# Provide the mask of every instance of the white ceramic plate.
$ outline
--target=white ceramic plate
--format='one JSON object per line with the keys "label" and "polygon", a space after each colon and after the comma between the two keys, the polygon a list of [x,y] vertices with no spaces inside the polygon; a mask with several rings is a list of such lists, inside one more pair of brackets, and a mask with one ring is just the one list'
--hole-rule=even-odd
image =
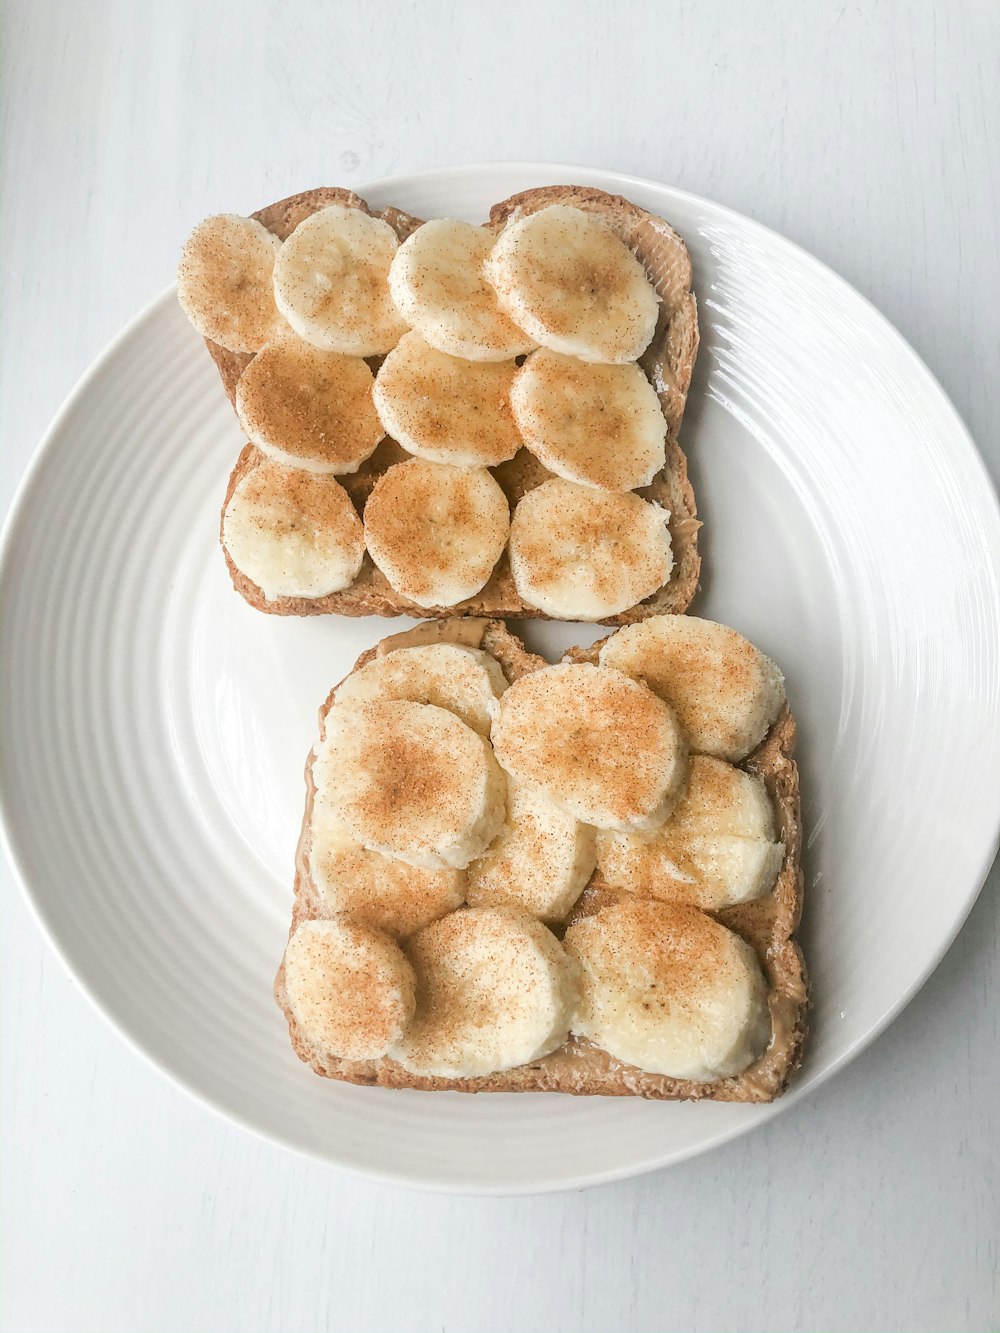
{"label": "white ceramic plate", "polygon": [[[25,481],[6,532],[0,588],[3,812],[8,848],[47,933],[82,985],[135,1046],[202,1100],[254,1131],[339,1165],[412,1186],[505,1194],[576,1187],[673,1163],[762,1124],[849,1060],[894,1017],[932,970],[967,914],[994,855],[1000,782],[1000,523],[992,490],[961,422],[918,357],[862,298],[807,254],[753,222],[703,200],[644,181],[580,168],[473,166],[389,180],[363,191],[373,204],[481,220],[491,203],[527,186],[570,180],[620,191],[675,223],[692,250],[704,338],[683,432],[704,525],[705,582],[695,610],[739,627],[783,666],[799,728],[807,847],[804,946],[816,997],[808,1055],[790,1094],[769,1108],[546,1096],[427,1094],[358,1088],[319,1079],[294,1058],[270,988],[289,922],[293,854],[303,801],[302,769],[321,700],[362,649],[405,621],[269,618],[249,609],[231,588],[216,540],[219,504],[242,438],[204,349],[167,292],[121,334],[83,379],[52,426]],[[528,643],[552,655],[595,631],[530,623]]]}

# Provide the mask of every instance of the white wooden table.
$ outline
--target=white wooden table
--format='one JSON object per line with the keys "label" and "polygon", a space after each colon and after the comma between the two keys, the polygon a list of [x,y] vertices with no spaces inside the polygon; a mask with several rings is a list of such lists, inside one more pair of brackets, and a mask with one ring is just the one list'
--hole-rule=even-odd
{"label": "white wooden table", "polygon": [[[1000,12],[993,0],[881,0],[881,4],[534,0],[360,4],[185,0],[150,7],[125,0],[8,0],[2,54],[3,506],[46,423],[80,372],[127,317],[170,280],[180,239],[200,215],[240,209],[316,184],[354,184],[396,171],[479,159],[532,158],[610,166],[667,181],[745,211],[814,251],[881,307],[929,362],[998,471],[997,216]],[[893,1028],[845,1073],[761,1133],[668,1172],[583,1194],[516,1200],[454,1199],[407,1194],[346,1177],[255,1140],[188,1101],[112,1034],[50,954],[5,870],[3,906],[3,1329],[151,1333],[491,1330],[981,1330],[996,1326],[998,1265],[997,872],[939,971]]]}

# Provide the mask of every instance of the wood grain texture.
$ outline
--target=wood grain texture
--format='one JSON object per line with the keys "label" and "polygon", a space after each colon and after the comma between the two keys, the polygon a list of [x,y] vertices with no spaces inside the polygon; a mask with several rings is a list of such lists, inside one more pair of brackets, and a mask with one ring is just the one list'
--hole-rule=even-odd
{"label": "wood grain texture", "polygon": [[[203,214],[246,209],[327,178],[353,186],[392,172],[463,161],[523,157],[615,167],[706,194],[782,231],[840,271],[896,323],[941,380],[999,473],[996,315],[1000,9],[990,0],[891,0],[868,6],[801,0],[710,5],[689,0],[416,2],[376,5],[219,0],[144,7],[125,0],[7,0],[0,46],[2,318],[0,487],[5,504],[42,430],[79,373],[132,313],[171,279],[179,238]],[[981,1330],[996,1326],[998,1311],[998,878],[997,871],[943,965],[895,1025],[857,1062],[784,1118],[719,1151],[655,1176],[580,1194],[537,1199],[467,1200],[412,1195],[354,1180],[253,1139],[201,1109],[138,1059],[94,1013],[50,952],[4,871],[0,959],[3,975],[3,1328],[11,1333],[301,1333],[321,1329],[382,1333],[699,1330]]]}

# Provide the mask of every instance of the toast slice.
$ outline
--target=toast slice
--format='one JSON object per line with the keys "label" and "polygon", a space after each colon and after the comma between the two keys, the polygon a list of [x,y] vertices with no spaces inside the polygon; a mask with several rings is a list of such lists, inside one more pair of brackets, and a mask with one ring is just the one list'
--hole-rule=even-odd
{"label": "toast slice", "polygon": [[[773,1037],[765,1053],[741,1074],[707,1083],[651,1074],[617,1060],[587,1040],[571,1037],[553,1053],[528,1064],[480,1078],[456,1079],[415,1076],[387,1057],[369,1062],[338,1059],[316,1050],[302,1034],[287,1002],[282,967],[275,981],[275,996],[286,1017],[294,1051],[320,1075],[358,1084],[469,1092],[553,1091],[582,1095],[631,1095],[654,1099],[769,1102],[782,1093],[799,1063],[806,1034],[807,983],[803,957],[794,937],[802,907],[801,830],[798,772],[793,756],[796,725],[786,706],[761,744],[741,766],[761,777],[774,808],[785,855],[773,890],[765,897],[710,913],[754,947],[767,983]],[[359,657],[355,670],[378,656],[399,647],[438,641],[457,642],[489,652],[499,663],[510,683],[546,665],[545,659],[529,652],[501,621],[439,621],[388,638]],[[315,793],[311,754],[305,772],[307,793],[304,819],[296,856],[295,893],[291,932],[303,921],[324,915],[310,869],[312,807]],[[596,870],[570,916],[570,922],[595,912],[624,893],[606,885]],[[587,649],[571,649],[565,660],[596,663],[601,642]],[[333,691],[320,710],[321,736],[333,701]]]}
{"label": "toast slice", "polygon": [[[601,215],[644,264],[662,301],[655,334],[640,363],[658,394],[668,426],[665,467],[639,494],[668,510],[674,564],[669,581],[653,596],[602,623],[620,625],[641,620],[652,614],[685,612],[697,591],[700,568],[697,509],[685,458],[677,439],[698,347],[697,306],[691,290],[691,262],[682,239],[666,222],[622,198],[592,188],[555,186],[523,192],[493,207],[488,225],[499,231],[508,219],[560,202]],[[267,599],[260,588],[237,569],[223,547],[233,584],[251,606],[274,615],[319,614],[405,616],[433,619],[464,616],[543,618],[545,613],[520,601],[504,553],[487,584],[475,597],[449,607],[420,607],[397,594],[366,553],[359,575],[347,589],[319,598],[286,597]],[[403,241],[422,221],[391,206],[375,214],[355,192],[331,187],[301,193],[263,209],[252,215],[282,240],[306,217],[332,204],[361,209],[390,223]],[[387,437],[356,473],[338,476],[360,516],[374,483],[390,466],[411,456]],[[523,494],[553,475],[524,448],[510,461],[492,469],[512,508]],[[231,352],[205,339],[231,402],[235,401],[236,383],[252,356]],[[238,458],[226,491],[223,512],[240,480],[261,458],[255,446],[247,444]]]}

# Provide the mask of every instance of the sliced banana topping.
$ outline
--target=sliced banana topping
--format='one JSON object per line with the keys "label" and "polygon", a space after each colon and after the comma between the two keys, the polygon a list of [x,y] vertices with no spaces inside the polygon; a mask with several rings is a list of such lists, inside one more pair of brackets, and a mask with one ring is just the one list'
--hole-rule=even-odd
{"label": "sliced banana topping", "polygon": [[601,832],[597,839],[597,864],[607,883],[655,899],[688,903],[711,911],[762,896],[772,890],[783,858],[783,845],[776,840],[772,807],[763,784],[757,777],[711,757],[696,755],[691,758],[686,787],[673,811],[661,828],[652,833]]}
{"label": "sliced banana topping", "polygon": [[573,1022],[573,1032],[590,1040],[620,1060],[651,1073],[702,1081],[737,1075],[763,1052],[769,1039],[770,1025],[765,983],[757,957],[745,941],[693,907],[628,898],[572,925],[566,932],[565,946],[581,965],[581,1000]]}
{"label": "sliced banana topping", "polygon": [[512,576],[519,596],[525,603],[554,618],[596,621],[622,612],[658,591],[668,581],[673,563],[667,511],[635,494],[602,492],[555,477],[528,492],[517,504],[511,521],[509,550]]}
{"label": "sliced banana topping", "polygon": [[224,511],[222,529],[223,545],[234,565],[271,600],[283,597],[319,598],[351,585],[361,567],[365,550],[363,527],[345,491],[332,477],[286,468],[263,458],[239,481]]}
{"label": "sliced banana topping", "polygon": [[506,795],[504,778],[485,739],[451,713],[439,707],[405,701],[373,701],[346,708],[334,707],[326,717],[326,736],[317,749],[312,780],[334,814],[363,846],[419,867],[463,869],[486,849],[504,821]]}
{"label": "sliced banana topping", "polygon": [[183,248],[177,274],[178,301],[199,334],[232,352],[253,354],[284,326],[273,299],[272,276],[280,242],[256,220],[231,214],[208,217],[196,226]]}
{"label": "sliced banana topping", "polygon": [[394,303],[405,320],[433,347],[452,356],[475,361],[496,361],[511,358],[532,349],[534,342],[502,312],[493,291],[482,275],[483,264],[493,247],[494,235],[484,228],[451,219],[439,219],[424,223],[400,246],[389,272],[389,286]]}
{"label": "sliced banana topping", "polygon": [[351,356],[366,357],[387,353],[407,329],[389,296],[388,272],[398,247],[398,236],[389,224],[358,209],[333,205],[315,212],[300,223],[280,248],[274,267],[274,298],[280,312],[298,335],[318,348]]}
{"label": "sliced banana topping", "polygon": [[334,691],[334,700],[341,707],[377,699],[404,700],[433,705],[450,711],[480,734],[488,736],[493,722],[499,713],[499,696],[507,689],[507,681],[498,662],[489,653],[453,644],[439,643],[397,649],[352,672]]}
{"label": "sliced banana topping", "polygon": [[674,708],[693,750],[735,763],[743,759],[762,741],[784,705],[784,679],[776,665],[737,631],[718,623],[691,616],[661,615],[619,630],[601,647],[600,661],[642,681]]}
{"label": "sliced banana topping", "polygon": [[582,821],[598,828],[629,830],[657,828],[664,822],[681,788],[686,772],[687,748],[672,711],[648,689],[615,670],[585,664],[561,664],[537,670],[517,681],[504,694],[492,733],[495,756],[506,771]]}
{"label": "sliced banana topping", "polygon": [[589,364],[542,348],[531,355],[517,373],[510,396],[514,417],[526,445],[549,470],[572,482],[609,491],[627,491],[649,484],[664,464],[666,424],[656,392],[638,364],[620,365]]}
{"label": "sliced banana topping", "polygon": [[435,462],[464,466],[493,466],[513,457],[522,443],[510,405],[510,393],[517,367],[515,361],[475,362],[448,355],[429,345],[418,332],[407,333],[379,368],[373,399],[385,431],[413,455]]}
{"label": "sliced banana topping", "polygon": [[412,967],[398,945],[389,937],[364,925],[339,918],[302,922],[290,938],[284,955],[284,982],[289,1007],[305,1041],[327,1054],[344,1059],[363,1060],[380,1058],[402,1035],[415,1009],[415,982]]}
{"label": "sliced banana topping", "polygon": [[414,458],[389,468],[377,481],[367,501],[364,513],[367,546],[371,557],[394,590],[421,607],[452,606],[478,593],[487,583],[506,542],[510,526],[508,504],[500,486],[485,468],[455,468]]}
{"label": "sliced banana topping", "polygon": [[547,799],[542,793],[508,779],[507,818],[501,830],[484,854],[469,865],[466,898],[471,905],[507,906],[524,911],[547,922],[559,922],[566,917],[594,871],[596,855],[595,831]]}
{"label": "sliced banana topping", "polygon": [[417,977],[417,1007],[412,1020],[390,1055],[412,1073],[450,1078],[480,1077],[530,1062],[556,1049],[566,1038],[575,996],[575,973],[560,943],[541,923],[523,914],[486,907],[457,911],[419,932],[405,946]]}
{"label": "sliced banana topping", "polygon": [[520,328],[543,347],[588,361],[618,364],[637,360],[651,340],[657,320],[658,298],[640,262],[600,217],[568,205],[551,205],[507,225],[484,264],[483,274],[496,293],[500,306]]}
{"label": "sliced banana topping", "polygon": [[373,375],[364,360],[318,349],[290,332],[267,343],[247,366],[238,382],[235,403],[237,414],[247,438],[272,459],[289,467],[330,474],[353,473],[371,455],[384,433],[372,400]]}
{"label": "sliced banana topping", "polygon": [[406,937],[461,905],[464,898],[464,872],[450,868],[429,869],[412,866],[363,847],[331,810],[329,799],[317,795],[313,804],[309,858],[310,873],[325,913],[349,915],[352,919],[397,937]]}

